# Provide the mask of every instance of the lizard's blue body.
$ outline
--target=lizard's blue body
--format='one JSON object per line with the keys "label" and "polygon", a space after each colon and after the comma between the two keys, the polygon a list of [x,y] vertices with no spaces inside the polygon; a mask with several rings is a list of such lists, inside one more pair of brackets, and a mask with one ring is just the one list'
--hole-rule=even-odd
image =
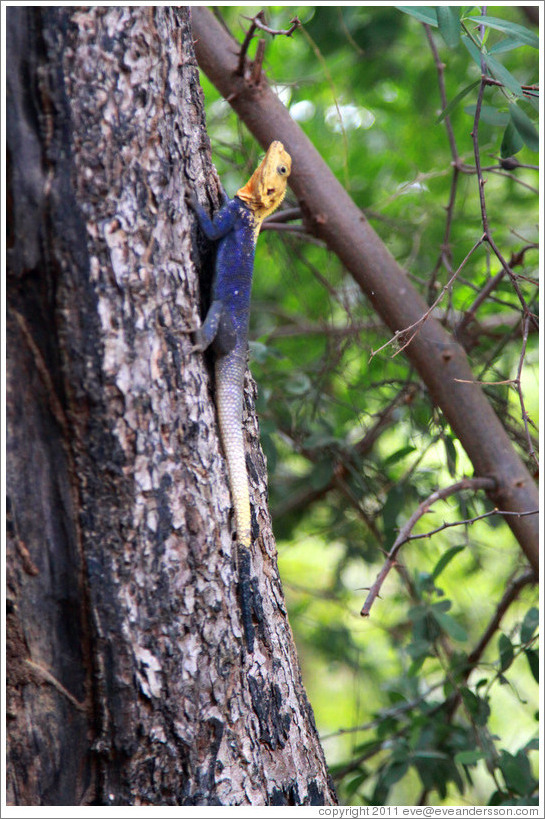
{"label": "lizard's blue body", "polygon": [[291,160],[280,142],[273,142],[264,159],[249,181],[232,200],[227,199],[212,220],[195,200],[190,201],[197,215],[201,228],[209,240],[218,241],[215,271],[211,295],[211,304],[202,327],[195,332],[196,350],[203,350],[213,343],[216,356],[216,400],[222,441],[228,465],[229,480],[236,520],[239,566],[239,595],[244,632],[249,652],[253,651],[254,633],[252,618],[252,599],[250,583],[251,516],[242,427],[243,389],[246,368],[248,328],[255,248],[261,224],[265,216],[275,210],[284,197],[287,178],[291,168]]}
{"label": "lizard's blue body", "polygon": [[199,346],[207,346],[214,341],[217,351],[221,354],[240,346],[244,347],[244,356],[246,351],[252,281],[256,239],[256,222],[251,210],[236,196],[233,200],[228,200],[212,220],[198,204],[194,206],[202,229],[208,239],[218,241],[215,272],[212,288],[211,305],[203,326],[199,331]]}

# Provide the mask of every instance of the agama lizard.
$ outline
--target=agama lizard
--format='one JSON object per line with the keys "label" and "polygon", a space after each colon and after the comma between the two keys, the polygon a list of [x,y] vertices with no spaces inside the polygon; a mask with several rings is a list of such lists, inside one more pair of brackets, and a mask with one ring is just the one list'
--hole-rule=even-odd
{"label": "agama lizard", "polygon": [[228,466],[229,479],[235,516],[238,552],[239,599],[246,642],[249,652],[253,652],[254,634],[251,609],[250,570],[250,549],[252,541],[249,493],[242,429],[243,388],[247,359],[247,339],[255,247],[263,220],[277,208],[284,198],[292,160],[280,141],[273,141],[263,160],[246,185],[239,189],[232,200],[227,199],[212,220],[192,196],[189,201],[207,238],[218,242],[215,272],[212,288],[211,304],[202,327],[195,331],[195,350],[204,351],[212,342],[215,354],[216,400],[222,443]]}

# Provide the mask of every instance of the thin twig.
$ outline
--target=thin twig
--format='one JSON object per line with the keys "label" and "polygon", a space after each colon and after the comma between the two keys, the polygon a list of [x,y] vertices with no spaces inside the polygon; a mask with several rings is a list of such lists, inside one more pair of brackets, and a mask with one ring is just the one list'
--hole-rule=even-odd
{"label": "thin twig", "polygon": [[[503,266],[500,271],[488,280],[472,304],[465,312],[463,317],[458,324],[455,330],[457,337],[474,318],[477,310],[504,277],[506,270]],[[509,262],[509,268],[523,264],[524,256],[529,249],[535,249],[537,246],[533,243],[526,245],[518,251],[512,253]]]}
{"label": "thin twig", "polygon": [[270,231],[283,232],[295,234],[302,236],[306,235],[311,238],[303,225],[297,225],[289,224],[279,221],[271,220],[263,223],[261,227],[261,232],[269,230]]}
{"label": "thin twig", "polygon": [[[533,193],[538,194],[539,190],[518,177],[514,174],[508,173],[505,165],[499,165],[495,166],[482,166],[480,170],[490,172],[502,177],[511,179],[517,184],[527,189]],[[467,175],[476,174],[477,172],[475,166],[459,163],[457,167],[460,172]],[[534,166],[515,165],[514,167],[526,167],[532,169],[539,170]]]}
{"label": "thin twig", "polygon": [[523,337],[522,348],[517,371],[517,377],[515,380],[516,388],[518,393],[525,430],[528,443],[528,452],[538,466],[539,464],[538,459],[536,455],[531,436],[528,423],[530,419],[525,408],[521,379],[528,338],[529,326],[529,316],[525,315],[523,321]]}
{"label": "thin twig", "polygon": [[449,528],[465,525],[470,525],[476,522],[494,515],[510,516],[515,515],[519,517],[540,514],[538,509],[523,512],[519,512],[500,510],[494,507],[494,509],[482,514],[469,519],[465,519],[452,522],[445,522],[440,526],[423,534],[411,535],[406,538],[406,542],[420,539],[429,538],[433,535],[441,532]]}
{"label": "thin twig", "polygon": [[[532,97],[539,97],[539,84],[534,84],[530,85],[521,85],[521,89],[525,92],[525,95]],[[487,76],[483,79],[486,85],[504,87],[504,83],[496,79]]]}
{"label": "thin twig", "polygon": [[378,717],[366,723],[346,728],[342,728],[320,736],[321,741],[340,736],[353,733],[365,732],[377,727],[386,719],[390,717],[396,717],[412,710],[425,701],[428,696],[436,690],[443,687],[444,683],[442,679],[441,681],[429,686],[423,693],[414,699],[409,701],[405,701],[399,704],[383,710]]}
{"label": "thin twig", "polygon": [[256,54],[252,65],[250,81],[255,85],[259,83],[261,75],[263,62],[265,53],[265,40],[259,38],[257,45]]}
{"label": "thin twig", "polygon": [[535,574],[533,569],[528,568],[521,575],[510,581],[490,621],[481,638],[477,644],[467,657],[467,663],[469,667],[466,678],[469,676],[469,672],[480,660],[487,646],[498,628],[503,617],[510,605],[518,596],[521,590],[527,585],[537,582]]}
{"label": "thin twig", "polygon": [[483,99],[484,91],[486,85],[485,78],[485,63],[481,54],[481,69],[482,77],[479,89],[474,117],[474,122],[471,134],[473,142],[475,165],[478,181],[478,188],[480,204],[482,225],[486,236],[489,235],[488,219],[484,191],[484,186],[486,183],[482,175],[479,146],[478,141],[478,130]]}
{"label": "thin twig", "polygon": [[[444,235],[439,256],[428,283],[428,303],[432,300],[435,290],[437,277],[441,264],[445,264],[450,272],[452,268],[452,257],[450,243],[451,230],[453,221],[459,174],[459,156],[450,116],[443,118],[449,142],[453,168],[449,200],[446,209],[446,217]],[[447,107],[447,97],[444,79],[445,64],[441,61],[429,26],[424,23],[424,28],[432,53],[437,71],[442,110]]]}
{"label": "thin twig", "polygon": [[[482,379],[485,373],[489,371],[491,368],[495,369],[501,352],[506,346],[515,336],[515,329],[511,328],[498,342],[489,353],[476,376],[478,379]],[[535,333],[535,327],[532,325],[530,329]],[[534,299],[530,302],[530,306],[534,304]],[[520,334],[520,328],[516,331]]]}
{"label": "thin twig", "polygon": [[538,318],[530,309],[520,289],[516,275],[512,270],[510,266],[504,258],[496,244],[492,236],[488,233],[486,240],[510,278],[512,284],[521,304],[525,315],[527,315],[537,330],[539,326]]}
{"label": "thin twig", "polygon": [[289,28],[284,30],[280,29],[272,29],[263,22],[264,18],[264,12],[260,12],[255,18],[245,18],[254,20],[257,28],[273,36],[285,36],[290,37],[297,28],[301,27],[301,22],[297,16],[290,21]]}
{"label": "thin twig", "polygon": [[372,350],[370,360],[377,354],[394,342],[398,342],[406,337],[409,332],[415,330],[410,336],[393,355],[392,358],[396,356],[406,348],[412,341],[418,329],[427,319],[434,309],[441,301],[445,293],[450,287],[471,256],[482,243],[485,239],[484,234],[474,245],[470,250],[455,272],[444,286],[436,299],[417,321],[400,331],[396,331],[395,335],[384,344],[376,350]]}
{"label": "thin twig", "polygon": [[480,478],[466,478],[440,490],[436,490],[423,501],[419,505],[407,522],[401,529],[393,545],[388,553],[386,561],[369,592],[361,612],[361,616],[368,616],[372,605],[378,595],[389,572],[395,563],[396,556],[402,545],[412,538],[410,534],[416,523],[422,516],[428,512],[431,506],[439,500],[445,499],[457,492],[469,489],[476,491],[481,489],[492,490],[496,487],[496,481],[488,476]]}
{"label": "thin twig", "polygon": [[509,275],[514,289],[524,310],[524,314],[528,315],[537,328],[538,324],[536,316],[531,312],[521,291],[516,276],[502,255],[493,238],[489,227],[484,188],[487,181],[483,178],[478,137],[478,131],[482,106],[484,91],[487,84],[486,67],[484,59],[481,54],[481,70],[482,76],[478,94],[473,126],[471,134],[473,143],[475,166],[478,182],[478,187],[482,224],[484,232],[484,238],[500,262],[505,272]]}
{"label": "thin twig", "polygon": [[237,73],[240,76],[244,76],[246,57],[249,46],[257,27],[256,21],[258,17],[264,17],[265,12],[262,10],[251,20],[251,24],[246,34],[240,49]]}
{"label": "thin twig", "polygon": [[292,220],[302,218],[302,212],[300,207],[292,207],[290,208],[285,208],[278,211],[264,221],[262,226],[273,223],[284,223]]}
{"label": "thin twig", "polygon": [[[291,20],[289,29],[285,30],[275,30],[266,25],[265,21],[265,11],[261,10],[253,18],[245,17],[245,19],[250,20],[250,26],[246,34],[240,50],[237,71],[238,76],[244,76],[245,70],[247,52],[251,41],[257,28],[273,36],[281,35],[290,37],[294,31],[301,26],[300,20],[296,17]],[[258,46],[258,51],[254,65],[252,77],[255,82],[259,79],[264,51],[264,46]]]}

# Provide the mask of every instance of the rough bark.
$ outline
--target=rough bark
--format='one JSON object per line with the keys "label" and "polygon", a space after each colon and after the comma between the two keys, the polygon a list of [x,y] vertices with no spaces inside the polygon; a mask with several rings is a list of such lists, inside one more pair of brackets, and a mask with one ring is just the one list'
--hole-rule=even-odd
{"label": "rough bark", "polygon": [[7,8],[9,196],[8,305],[8,492],[10,500],[8,576],[8,804],[26,805],[332,804],[335,800],[300,673],[281,588],[266,501],[266,469],[258,441],[253,381],[246,381],[247,456],[256,526],[252,555],[256,596],[262,604],[255,654],[245,653],[236,598],[227,474],[218,438],[209,367],[204,357],[193,354],[187,330],[197,322],[199,298],[193,223],[184,205],[184,187],[208,184],[210,198],[216,194],[187,10],[158,7]]}
{"label": "rough bark", "polygon": [[[251,69],[243,75],[238,72],[240,46],[206,7],[192,7],[192,20],[197,58],[201,67],[263,147],[267,147],[271,138],[281,140],[292,157],[292,170],[289,183],[299,200],[308,229],[325,241],[329,249],[336,253],[351,273],[387,326],[394,332],[401,332],[421,319],[429,307],[412,286],[403,271],[301,129],[290,117],[288,112],[259,72],[255,82]],[[493,477],[497,488],[488,493],[497,507],[510,513],[506,519],[536,574],[539,566],[539,530],[537,513],[539,499],[536,484],[515,450],[504,428],[479,385],[472,382],[474,378],[463,348],[434,318],[427,318],[404,351],[419,373],[433,400],[442,411],[472,461],[476,477]]]}

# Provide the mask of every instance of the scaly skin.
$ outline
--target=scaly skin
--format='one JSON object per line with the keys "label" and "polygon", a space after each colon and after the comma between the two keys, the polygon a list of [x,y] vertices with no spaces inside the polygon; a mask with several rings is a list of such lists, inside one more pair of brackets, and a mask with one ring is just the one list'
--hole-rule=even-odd
{"label": "scaly skin", "polygon": [[196,333],[196,350],[203,350],[213,343],[216,356],[216,400],[221,436],[228,467],[230,486],[235,516],[239,558],[240,598],[244,630],[249,652],[253,650],[254,635],[250,609],[250,549],[252,540],[249,492],[242,431],[243,387],[247,356],[247,343],[250,303],[255,247],[263,219],[277,208],[285,196],[287,181],[291,168],[291,158],[280,142],[275,141],[270,146],[263,160],[246,185],[239,190],[233,200],[227,200],[212,220],[194,200],[190,201],[197,214],[201,228],[209,239],[218,241],[215,275],[212,290],[212,302],[203,325]]}

